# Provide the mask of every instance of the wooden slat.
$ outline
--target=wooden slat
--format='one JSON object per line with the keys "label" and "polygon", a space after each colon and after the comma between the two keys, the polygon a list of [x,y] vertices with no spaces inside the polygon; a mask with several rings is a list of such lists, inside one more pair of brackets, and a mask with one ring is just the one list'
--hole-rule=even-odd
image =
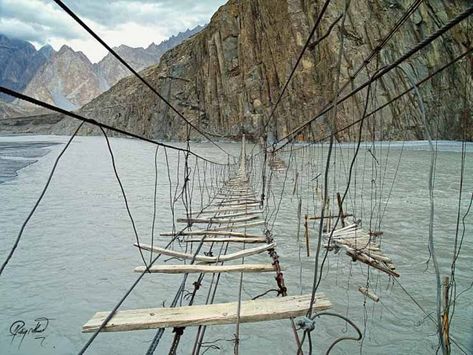
{"label": "wooden slat", "polygon": [[256,219],[260,218],[259,217],[258,215],[253,215],[255,216],[251,216],[240,218],[213,218],[215,217],[207,218],[178,218],[177,221],[179,223],[192,223],[190,224],[199,223],[205,223],[224,224],[233,223],[244,222]]}
{"label": "wooden slat", "polygon": [[[160,328],[219,325],[236,323],[238,318],[237,314],[238,302],[233,302],[209,305],[198,305],[170,308],[154,308],[118,311],[102,330],[107,332],[139,330]],[[310,307],[311,294],[306,295],[252,300],[241,302],[240,315],[239,319],[240,323],[256,322],[292,318],[305,315]],[[99,312],[81,328],[83,332],[96,332],[110,312]],[[315,313],[328,309],[332,306],[330,302],[323,294],[318,293],[313,308]]]}
{"label": "wooden slat", "polygon": [[[239,264],[237,265],[159,265],[153,266],[148,270],[152,273],[167,273],[171,274],[180,273],[217,273],[240,272],[252,273],[261,272],[271,272],[276,270],[272,264]],[[142,273],[146,270],[146,266],[138,266],[133,271]]]}
{"label": "wooden slat", "polygon": [[[218,262],[224,262],[245,257],[263,252],[266,250],[274,248],[276,245],[276,243],[272,243],[252,248],[245,249],[234,253],[217,256],[210,256],[187,254],[187,253],[171,250],[155,246],[152,246],[144,244],[140,244],[139,248],[144,250],[151,251],[162,254],[175,257],[186,259],[211,263]],[[138,247],[137,243],[133,244]]]}
{"label": "wooden slat", "polygon": [[217,199],[223,199],[223,200],[231,198],[255,198],[255,194],[253,193],[245,193],[241,194],[237,193],[232,193],[226,195],[218,194],[214,197]]}
{"label": "wooden slat", "polygon": [[230,196],[232,197],[222,198],[215,198],[220,200],[222,201],[218,202],[223,204],[226,203],[236,202],[243,203],[260,202],[260,200],[257,200],[254,196],[252,197],[246,197]]}
{"label": "wooden slat", "polygon": [[233,230],[238,229],[249,228],[257,226],[263,225],[267,222],[263,220],[261,221],[259,221],[250,223],[234,225],[221,227],[214,228],[213,230],[219,231],[227,229],[231,229]]}
{"label": "wooden slat", "polygon": [[260,200],[256,200],[255,198],[232,198],[230,199],[225,199],[217,203],[217,204],[222,205],[235,205],[256,203],[260,204]]}
{"label": "wooden slat", "polygon": [[200,237],[196,238],[187,238],[183,239],[183,242],[189,243],[200,242],[219,242],[240,243],[265,243],[266,241],[266,237],[250,238],[252,237],[227,237],[229,238],[221,237]]}
{"label": "wooden slat", "polygon": [[[257,210],[250,209],[245,206],[237,208],[223,208],[213,209],[202,211],[205,213],[220,213],[238,211],[244,211],[248,213],[255,213]],[[196,215],[198,214],[196,213],[195,213]]]}
{"label": "wooden slat", "polygon": [[244,216],[250,216],[256,214],[263,214],[263,211],[261,210],[251,210],[253,211],[235,213],[229,214],[224,214],[213,216],[212,218],[216,219],[223,218],[237,217]]}
{"label": "wooden slat", "polygon": [[252,202],[244,203],[246,202],[240,203],[220,203],[214,205],[217,207],[230,208],[241,208],[256,207],[260,205],[260,202],[258,201],[256,202]]}
{"label": "wooden slat", "polygon": [[184,236],[191,236],[212,235],[228,236],[243,237],[247,237],[256,238],[261,237],[261,235],[248,233],[236,232],[232,231],[216,230],[196,230],[194,231],[185,231],[175,234],[177,233],[170,232],[164,233],[160,233],[160,236],[177,236],[175,235]]}

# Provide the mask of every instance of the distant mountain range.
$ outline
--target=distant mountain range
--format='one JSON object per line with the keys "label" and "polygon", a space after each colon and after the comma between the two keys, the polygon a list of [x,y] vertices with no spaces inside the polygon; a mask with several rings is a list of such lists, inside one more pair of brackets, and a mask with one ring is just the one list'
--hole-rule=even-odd
{"label": "distant mountain range", "polygon": [[[54,51],[51,46],[45,46],[37,51],[34,46],[30,43],[22,40],[12,39],[0,34],[0,84],[17,91],[23,91],[32,78],[51,56]],[[0,94],[0,98],[7,102],[14,101],[12,97]]]}
{"label": "distant mountain range", "polygon": [[[92,64],[85,54],[64,45],[57,52],[50,46],[45,46],[37,50],[30,42],[10,38],[0,33],[0,85],[19,91],[38,99],[68,110],[74,110],[79,108],[107,90],[121,79],[132,74],[114,57],[109,52],[100,62]],[[198,26],[192,29],[182,32],[157,45],[153,43],[146,48],[134,48],[123,45],[113,49],[137,71],[158,63],[162,55],[168,50],[181,43],[204,28],[203,26]],[[3,94],[0,98],[0,117],[10,117],[41,112],[35,106],[12,98]]]}

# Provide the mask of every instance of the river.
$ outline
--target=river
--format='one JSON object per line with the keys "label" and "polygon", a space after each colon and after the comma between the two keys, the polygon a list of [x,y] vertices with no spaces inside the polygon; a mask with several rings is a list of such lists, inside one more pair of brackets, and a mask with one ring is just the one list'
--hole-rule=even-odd
{"label": "river", "polygon": [[[73,354],[78,352],[91,335],[81,333],[81,327],[95,312],[110,310],[139,276],[132,269],[142,263],[139,253],[132,245],[135,238],[112,167],[104,137],[77,137],[62,158],[46,195],[26,228],[17,250],[0,279],[0,354]],[[333,303],[332,311],[350,317],[364,332],[363,344],[345,340],[335,347],[332,354],[435,354],[437,340],[433,323],[414,302],[413,297],[427,313],[435,316],[435,276],[427,247],[430,204],[427,181],[431,156],[426,142],[398,142],[362,146],[345,208],[363,219],[364,225],[377,225],[382,214],[383,252],[391,257],[400,275],[400,285],[383,274],[351,261],[343,252],[329,255],[319,288]],[[307,257],[302,231],[297,240],[297,218],[298,194],[304,197],[303,213],[317,213],[320,204],[311,197],[324,169],[326,147],[283,153],[287,163],[292,156],[289,173],[274,173],[270,181],[274,196],[269,196],[270,213],[279,205],[277,219],[270,215],[281,261],[289,294],[309,293],[312,288],[317,225],[311,225],[311,256]],[[55,160],[68,138],[57,136],[0,137],[0,262],[4,260],[14,241],[22,224],[42,190]],[[449,275],[457,220],[460,174],[461,143],[439,142],[435,168],[434,205],[434,240],[442,277]],[[116,163],[140,237],[145,242],[149,242],[153,217],[154,165],[155,147],[135,140],[111,138]],[[295,344],[289,320],[241,325],[240,350],[242,354],[295,354]],[[180,281],[177,275],[147,274],[121,307],[127,309],[169,305]],[[89,354],[144,354],[156,331],[146,331],[100,334],[89,349]],[[473,292],[471,288],[458,297],[451,330],[452,336],[468,354],[473,354]],[[473,211],[465,217],[465,235],[456,270],[457,294],[468,288],[473,280]],[[162,149],[158,156],[158,178],[156,232],[172,230],[172,215],[169,202],[169,178]],[[343,321],[321,316],[312,335],[314,354],[323,354],[336,337],[355,334]],[[206,335],[208,353],[232,353],[235,325],[208,327]],[[336,146],[329,185],[342,193],[353,149],[351,145]],[[244,275],[242,299],[248,299],[277,286],[272,274]],[[473,189],[473,146],[468,143],[466,150],[461,212],[461,218],[466,213]],[[215,302],[236,301],[240,274],[222,275]],[[202,155],[221,162],[227,161],[224,154],[208,143],[192,143],[191,148]],[[176,169],[183,166],[183,154],[167,151],[172,183],[177,183]],[[185,331],[178,353],[188,355],[195,338],[195,327]],[[378,303],[363,298],[357,287],[366,285],[368,276],[371,286],[382,300]],[[157,354],[167,353],[174,334],[166,330]],[[204,302],[211,277],[206,277],[196,299],[196,304]],[[222,143],[225,149],[238,156],[240,144]],[[210,174],[203,176],[204,164],[200,164],[200,170],[193,176],[210,182]],[[12,336],[12,330],[21,329],[39,328],[34,332]],[[199,182],[195,179],[195,206],[200,208]],[[156,236],[155,243],[163,247],[170,238]],[[248,262],[270,262],[261,256],[248,257]],[[176,217],[182,216],[183,207],[177,202]],[[453,345],[453,355],[462,353]],[[256,187],[260,186],[259,176],[255,175]],[[191,275],[189,285],[195,281],[196,275]]]}

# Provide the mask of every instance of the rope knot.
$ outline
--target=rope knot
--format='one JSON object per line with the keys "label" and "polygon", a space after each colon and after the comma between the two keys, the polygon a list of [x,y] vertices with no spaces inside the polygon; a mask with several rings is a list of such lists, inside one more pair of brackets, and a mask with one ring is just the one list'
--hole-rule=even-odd
{"label": "rope knot", "polygon": [[201,283],[197,281],[196,280],[193,284],[195,288],[195,290],[199,290],[201,285]]}
{"label": "rope knot", "polygon": [[297,324],[300,328],[301,329],[305,331],[313,331],[315,328],[315,320],[312,319],[306,316],[302,317],[304,318],[298,320],[297,323]]}

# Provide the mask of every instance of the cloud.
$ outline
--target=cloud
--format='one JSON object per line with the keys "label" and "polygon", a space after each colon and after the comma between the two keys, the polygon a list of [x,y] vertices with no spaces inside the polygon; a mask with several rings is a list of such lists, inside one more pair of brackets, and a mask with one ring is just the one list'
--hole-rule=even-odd
{"label": "cloud", "polygon": [[2,33],[13,35],[18,34],[14,37],[27,40],[38,40],[42,37],[43,41],[47,37],[60,37],[66,39],[74,39],[86,37],[84,33],[78,25],[74,25],[68,17],[58,8],[51,6],[52,4],[46,4],[39,0],[0,0],[0,28]]}
{"label": "cloud", "polygon": [[[212,15],[226,0],[92,0],[64,0],[64,3],[109,44],[113,46],[124,44],[134,47],[140,46],[145,47],[152,42],[158,43],[179,32],[207,23]],[[82,50],[93,61],[97,61],[106,54],[99,44],[55,3],[50,0],[0,0],[0,32],[9,36],[30,41],[40,45],[48,43],[53,45],[56,49],[63,44],[67,44],[76,50]]]}

